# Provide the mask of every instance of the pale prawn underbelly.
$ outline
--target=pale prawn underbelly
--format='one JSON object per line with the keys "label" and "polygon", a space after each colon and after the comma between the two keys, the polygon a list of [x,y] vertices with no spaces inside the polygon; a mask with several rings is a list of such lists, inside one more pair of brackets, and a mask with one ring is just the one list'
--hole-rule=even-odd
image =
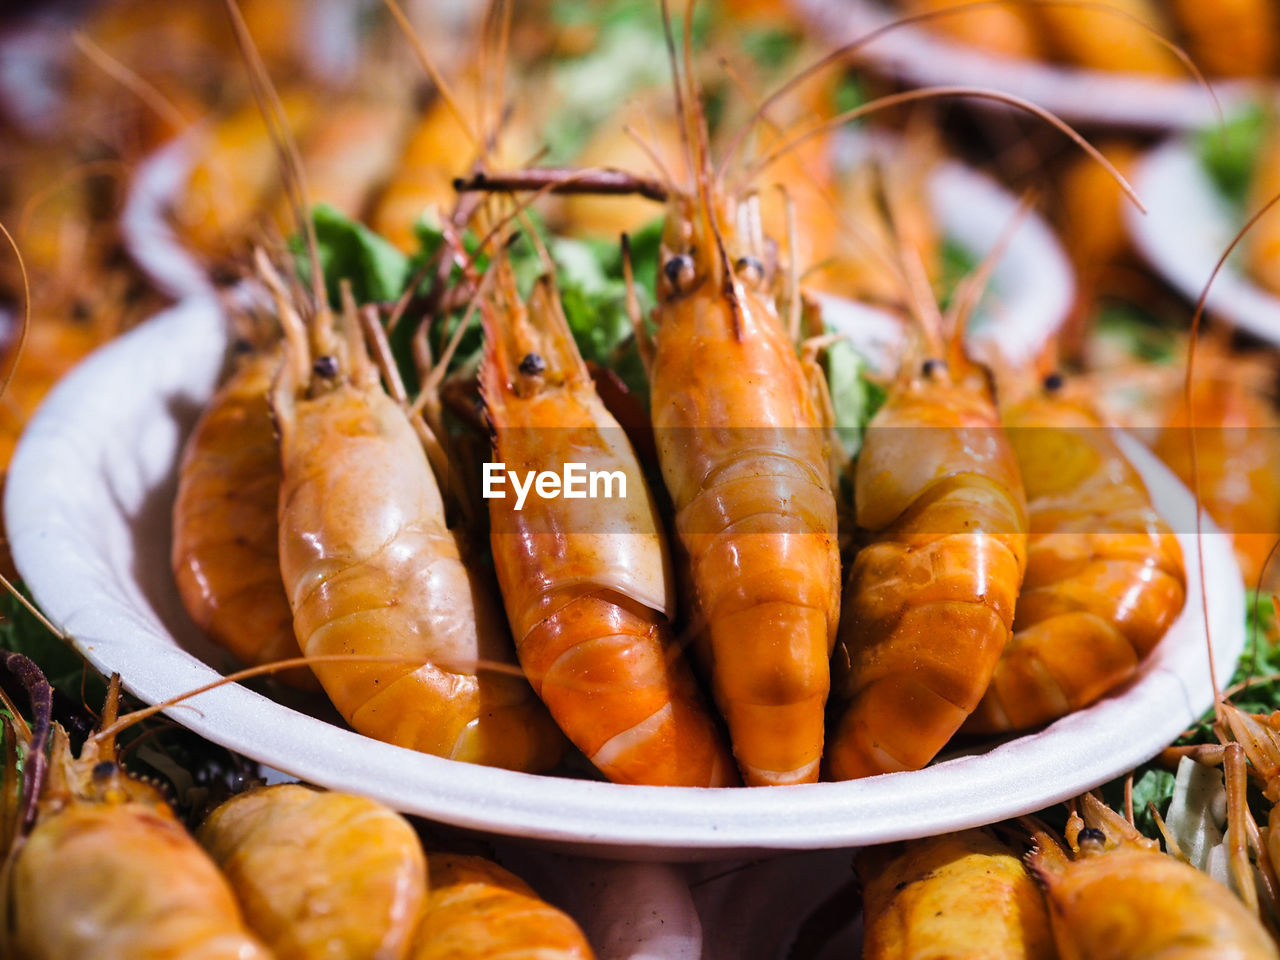
{"label": "pale prawn underbelly", "polygon": [[358,731],[381,740],[446,757],[518,769],[547,769],[558,760],[562,739],[525,680],[506,671],[514,671],[513,651],[493,598],[485,595],[484,582],[464,566],[456,536],[446,527],[440,493],[407,419],[385,395],[342,389],[296,407],[282,432],[285,469],[280,508],[281,564],[299,643],[307,657],[335,654],[401,658],[406,662],[315,662],[316,675],[336,707]]}

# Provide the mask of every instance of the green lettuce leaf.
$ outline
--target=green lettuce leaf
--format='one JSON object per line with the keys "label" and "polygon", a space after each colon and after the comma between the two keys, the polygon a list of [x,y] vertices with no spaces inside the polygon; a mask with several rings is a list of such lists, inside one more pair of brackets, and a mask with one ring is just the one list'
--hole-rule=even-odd
{"label": "green lettuce leaf", "polygon": [[1219,192],[1237,208],[1244,209],[1268,122],[1267,112],[1260,103],[1250,103],[1227,118],[1224,125],[1217,125],[1197,133],[1194,144],[1201,164]]}

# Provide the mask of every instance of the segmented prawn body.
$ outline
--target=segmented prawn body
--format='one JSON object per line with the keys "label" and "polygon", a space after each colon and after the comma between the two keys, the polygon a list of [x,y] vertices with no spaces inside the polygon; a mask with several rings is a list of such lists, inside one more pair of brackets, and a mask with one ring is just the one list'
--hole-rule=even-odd
{"label": "segmented prawn body", "polygon": [[297,784],[284,784],[251,790],[222,803],[202,824],[196,836],[230,881],[248,924],[282,960],[363,960],[367,958],[391,959],[406,956],[426,893],[426,859],[415,831],[400,815],[373,800],[348,794],[320,791]]}
{"label": "segmented prawn body", "polygon": [[1160,852],[1155,842],[1141,837],[1125,821],[1090,795],[1083,798],[1083,818],[1074,814],[1065,832],[1074,858],[1041,830],[1036,833],[1037,848],[1029,858],[1029,865],[1044,886],[1057,949],[1062,960],[1263,960],[1273,960],[1280,955],[1264,927],[1229,888],[1190,865]]}
{"label": "segmented prawn body", "polygon": [[539,960],[592,960],[594,954],[584,935],[571,918],[542,900],[525,882],[496,864],[480,857],[449,854],[429,855],[429,897],[423,911],[411,956],[416,960],[458,960],[483,957],[487,960],[521,960],[535,957]]}
{"label": "segmented prawn body", "polygon": [[489,500],[494,561],[521,665],[563,731],[607,777],[617,782],[663,785],[721,786],[735,781],[734,768],[714,720],[673,637],[674,585],[662,525],[638,460],[619,424],[604,407],[572,337],[550,278],[539,281],[526,308],[504,263],[499,291],[482,308],[487,344],[479,379],[494,443],[494,458],[519,475],[580,463],[585,475],[609,475],[620,487],[611,496],[547,499],[534,495],[518,510],[513,494]]}
{"label": "segmented prawn body", "polygon": [[499,670],[519,672],[496,598],[484,580],[465,565],[458,535],[447,527],[441,492],[405,410],[386,395],[367,356],[353,316],[344,319],[345,344],[336,341],[328,311],[320,310],[313,328],[317,348],[308,350],[296,312],[280,297],[286,330],[292,330],[284,368],[271,397],[281,442],[282,474],[278,513],[282,578],[293,610],[295,633],[304,655],[355,654],[406,658],[404,663],[316,663],[313,669],[333,703],[356,730],[381,740],[449,758],[524,770],[542,770],[554,765],[561,751],[562,737],[524,679]]}
{"label": "segmented prawn body", "polygon": [[951,374],[943,363],[931,360],[915,371],[906,371],[870,423],[854,473],[856,520],[866,539],[849,572],[833,674],[833,686],[840,699],[826,757],[831,777],[841,780],[921,767],[931,760],[980,702],[1010,635],[1015,606],[1026,563],[1026,505],[1015,456],[1001,427],[988,389],[975,370]]}
{"label": "segmented prawn body", "polygon": [[[300,656],[289,602],[281,579],[277,519],[281,471],[280,453],[268,400],[271,382],[281,363],[281,350],[252,350],[239,355],[233,374],[214,394],[188,440],[183,451],[173,517],[172,567],[186,611],[201,629],[245,664],[257,665]],[[316,679],[305,669],[280,672],[279,678],[294,685],[315,689]]]}
{"label": "segmented prawn body", "polygon": [[1039,888],[1018,857],[1009,848],[982,830],[970,830],[908,842],[905,847],[872,848],[858,855],[857,868],[862,881],[864,926],[863,951],[864,960],[933,960],[960,956],[973,960],[1056,960],[1046,906]]}
{"label": "segmented prawn body", "polygon": [[689,619],[701,632],[699,647],[709,669],[714,696],[729,729],[733,752],[747,784],[784,784],[817,780],[823,745],[823,712],[830,686],[829,659],[839,617],[840,560],[836,539],[836,506],[827,461],[829,439],[808,378],[767,291],[759,261],[747,254],[729,266],[730,224],[714,204],[678,197],[665,234],[651,380],[651,410],[663,476],[676,510],[676,526],[691,582]]}
{"label": "segmented prawn body", "polygon": [[245,927],[233,893],[219,870],[180,823],[156,789],[126,775],[114,761],[111,747],[91,739],[73,760],[66,734],[55,726],[48,782],[41,795],[37,824],[14,853],[8,885],[13,954],[19,960],[188,960],[267,960],[272,955]]}
{"label": "segmented prawn body", "polygon": [[1007,410],[1004,420],[1027,495],[1030,527],[1026,572],[1017,602],[1013,636],[1000,658],[985,696],[966,724],[966,731],[987,732],[1022,729],[1043,723],[1090,704],[1133,675],[1142,659],[1150,653],[1184,606],[1186,585],[1182,553],[1176,537],[1153,507],[1143,481],[1115,443],[1110,430],[1087,403],[1047,390]]}

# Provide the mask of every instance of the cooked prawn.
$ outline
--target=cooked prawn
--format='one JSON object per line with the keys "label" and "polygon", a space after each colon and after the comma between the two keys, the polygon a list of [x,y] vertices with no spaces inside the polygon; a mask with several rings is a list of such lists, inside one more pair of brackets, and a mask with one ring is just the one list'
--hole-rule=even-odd
{"label": "cooked prawn", "polygon": [[[269,388],[283,358],[281,349],[259,349],[244,339],[235,372],[215,393],[187,441],[181,459],[173,517],[172,567],[185,608],[199,627],[241,661],[254,666],[299,655],[289,602],[281,578],[276,514],[281,480],[280,452],[268,402]],[[294,685],[315,690],[316,680],[306,669],[282,672],[279,678]]]}
{"label": "cooked prawn", "polygon": [[840,700],[826,758],[831,777],[845,779],[924,767],[946,743],[981,700],[1010,635],[1015,606],[1026,563],[1026,503],[1014,453],[1002,429],[985,380],[958,355],[950,368],[938,357],[904,368],[883,407],[870,422],[855,470],[856,521],[868,540],[856,556],[849,574],[833,674]]}
{"label": "cooked prawn", "polygon": [[257,788],[227,800],[212,812],[198,830],[197,837],[227,877],[249,925],[282,960],[330,960],[404,957],[426,896],[426,860],[415,831],[399,814],[375,801],[355,795],[310,789],[298,783]]}
{"label": "cooked prawn", "polygon": [[858,855],[857,870],[862,880],[864,925],[863,956],[866,960],[935,960],[960,956],[974,960],[1056,960],[1046,905],[1038,886],[1013,851],[984,830],[967,830],[897,845],[867,849]]}
{"label": "cooked prawn", "polygon": [[1275,960],[1280,954],[1263,926],[1227,887],[1188,864],[1160,852],[1154,841],[1147,840],[1095,798],[1088,794],[1082,798],[1083,815],[1072,815],[1065,834],[1073,858],[1042,829],[1035,832],[1037,848],[1029,858],[1030,866],[1045,888],[1055,940],[1062,960],[1226,960]]}
{"label": "cooked prawn", "polygon": [[293,611],[295,633],[305,656],[350,653],[402,656],[422,664],[317,664],[314,671],[332,701],[352,726],[369,736],[444,757],[526,770],[545,770],[556,763],[561,750],[561,736],[523,678],[485,669],[484,664],[513,664],[510,641],[487,583],[465,563],[458,535],[447,527],[440,489],[406,410],[387,396],[368,357],[355,316],[344,317],[345,342],[337,339],[332,316],[323,304],[313,304],[312,347],[285,289],[275,282],[281,319],[290,333],[284,366],[270,397],[283,455],[278,517],[281,571]]}
{"label": "cooked prawn", "polygon": [[488,960],[514,960],[535,956],[541,960],[592,960],[594,954],[584,935],[570,917],[540,899],[527,884],[500,866],[480,857],[432,852],[428,857],[430,890],[411,955],[414,960],[463,960],[482,957]]}
{"label": "cooked prawn", "polygon": [[589,471],[622,475],[626,497],[580,500],[530,498],[519,511],[510,497],[489,499],[494,561],[521,663],[558,724],[604,774],[616,782],[720,787],[734,781],[733,766],[713,718],[672,635],[674,585],[662,525],[637,458],[620,426],[605,408],[573,340],[550,276],[539,281],[527,306],[521,302],[511,274],[503,260],[496,291],[481,307],[487,343],[479,378],[497,460],[516,471],[554,470],[571,461]]}
{"label": "cooked prawn", "polygon": [[1186,589],[1182,552],[1176,537],[1154,509],[1144,483],[1114,441],[1111,432],[1084,398],[1064,395],[1061,376],[1050,375],[1043,390],[1005,411],[1004,421],[1027,494],[1030,526],[1026,573],[1018,599],[1012,638],[1001,657],[985,696],[966,724],[967,731],[982,732],[1025,729],[1086,706],[1131,676],[1183,608]]}
{"label": "cooked prawn", "polygon": [[[216,960],[268,960],[270,953],[246,928],[229,885],[213,863],[177,819],[157,789],[126,774],[116,761],[113,738],[92,737],[74,758],[66,732],[54,724],[47,780],[29,776],[26,783],[37,806],[34,827],[14,845],[8,864],[7,891],[12,953],[23,960],[80,960],[86,956],[111,960]],[[103,721],[104,729],[114,721],[119,688],[118,678],[114,679]],[[32,737],[27,762],[44,751],[44,742]]]}

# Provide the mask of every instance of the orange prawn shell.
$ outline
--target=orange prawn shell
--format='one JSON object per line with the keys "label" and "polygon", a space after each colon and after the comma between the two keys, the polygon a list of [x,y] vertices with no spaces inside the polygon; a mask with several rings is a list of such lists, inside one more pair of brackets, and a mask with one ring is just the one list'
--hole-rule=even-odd
{"label": "orange prawn shell", "polygon": [[593,960],[594,953],[580,929],[570,917],[544,901],[522,880],[491,861],[479,857],[440,853],[430,855],[430,893],[411,956],[415,960],[453,960],[481,956],[495,960],[518,960],[535,956],[541,960]]}
{"label": "orange prawn shell", "polygon": [[407,951],[426,892],[426,859],[414,829],[399,814],[372,800],[354,795],[314,790],[296,783],[254,789],[222,803],[201,825],[197,837],[229,879],[250,925],[282,960],[338,960],[343,957],[403,956]]}
{"label": "orange prawn shell", "polygon": [[85,956],[110,960],[269,960],[270,952],[246,929],[231,889],[212,861],[187,832],[154,788],[127,776],[114,763],[105,775],[97,742],[90,740],[77,760],[71,758],[65,732],[55,726],[48,782],[41,798],[36,825],[16,852],[7,884],[16,955],[26,960],[82,960]]}
{"label": "orange prawn shell", "polygon": [[1041,395],[1020,403],[1005,416],[1010,442],[1018,458],[1030,507],[1029,559],[1014,623],[1014,636],[992,678],[992,686],[965,728],[975,732],[1027,728],[1087,705],[1128,678],[1165,633],[1184,605],[1186,588],[1182,551],[1176,537],[1154,508],[1141,477],[1113,441],[1109,429],[1086,402]]}
{"label": "orange prawn shell", "polygon": [[[184,607],[198,626],[245,664],[257,665],[300,656],[288,599],[281,579],[276,516],[281,475],[280,454],[268,401],[269,386],[281,361],[279,351],[264,351],[240,358],[238,368],[212,398],[184,447],[174,508],[171,562]],[[307,689],[319,689],[314,678],[307,669],[283,671],[279,679]]]}
{"label": "orange prawn shell", "polygon": [[463,563],[457,539],[446,526],[441,494],[418,440],[403,411],[378,388],[362,390],[344,383],[317,397],[274,407],[282,438],[283,477],[279,503],[280,553],[283,578],[294,613],[294,629],[305,655],[350,654],[404,656],[408,664],[316,663],[314,670],[334,704],[355,729],[385,741],[445,757],[525,770],[545,770],[558,761],[562,739],[523,678],[473,671],[484,662],[513,662],[501,615]]}
{"label": "orange prawn shell", "polygon": [[[682,293],[660,288],[654,361],[651,373],[652,415],[663,476],[677,511],[676,526],[688,562],[693,622],[705,624],[702,653],[710,662],[713,692],[729,727],[734,753],[748,783],[785,783],[816,779],[823,746],[823,711],[830,685],[829,658],[839,616],[840,561],[836,539],[836,506],[828,470],[828,437],[795,350],[771,302],[723,274],[706,221],[677,210],[668,220],[667,249],[692,249],[703,257],[694,283]],[[723,287],[731,281],[735,287],[735,307]]]}
{"label": "orange prawn shell", "polygon": [[1069,860],[1061,851],[1041,848],[1031,855],[1031,865],[1044,887],[1060,960],[1130,960],[1134,957],[1157,957],[1184,960],[1274,960],[1280,956],[1263,926],[1230,889],[1194,867],[1162,853],[1130,844],[1114,847]]}
{"label": "orange prawn shell", "polygon": [[833,667],[834,685],[847,705],[837,715],[826,759],[832,777],[845,779],[925,766],[978,705],[1010,635],[1016,601],[1026,563],[1026,506],[1017,464],[985,388],[941,376],[918,376],[894,392],[870,423],[855,474],[858,520],[871,539],[855,557],[846,587],[845,612]]}
{"label": "orange prawn shell", "polygon": [[[486,352],[481,381],[497,459],[520,476],[569,463],[581,463],[587,472],[605,471],[625,477],[626,496],[543,499],[532,490],[520,511],[511,495],[489,500],[494,560],[522,666],[563,730],[612,781],[658,785],[719,786],[733,781],[732,765],[713,718],[671,633],[675,608],[674,581],[660,519],[637,458],[624,433],[597,394],[547,281],[536,286],[528,309],[517,302],[485,305]],[[531,376],[520,370],[520,359],[531,352],[543,357],[546,371]]]}
{"label": "orange prawn shell", "polygon": [[909,842],[903,850],[874,848],[859,855],[857,869],[863,881],[864,960],[927,960],[962,956],[971,960],[1056,960],[1045,899],[1018,857],[991,836],[979,830],[970,830]]}

